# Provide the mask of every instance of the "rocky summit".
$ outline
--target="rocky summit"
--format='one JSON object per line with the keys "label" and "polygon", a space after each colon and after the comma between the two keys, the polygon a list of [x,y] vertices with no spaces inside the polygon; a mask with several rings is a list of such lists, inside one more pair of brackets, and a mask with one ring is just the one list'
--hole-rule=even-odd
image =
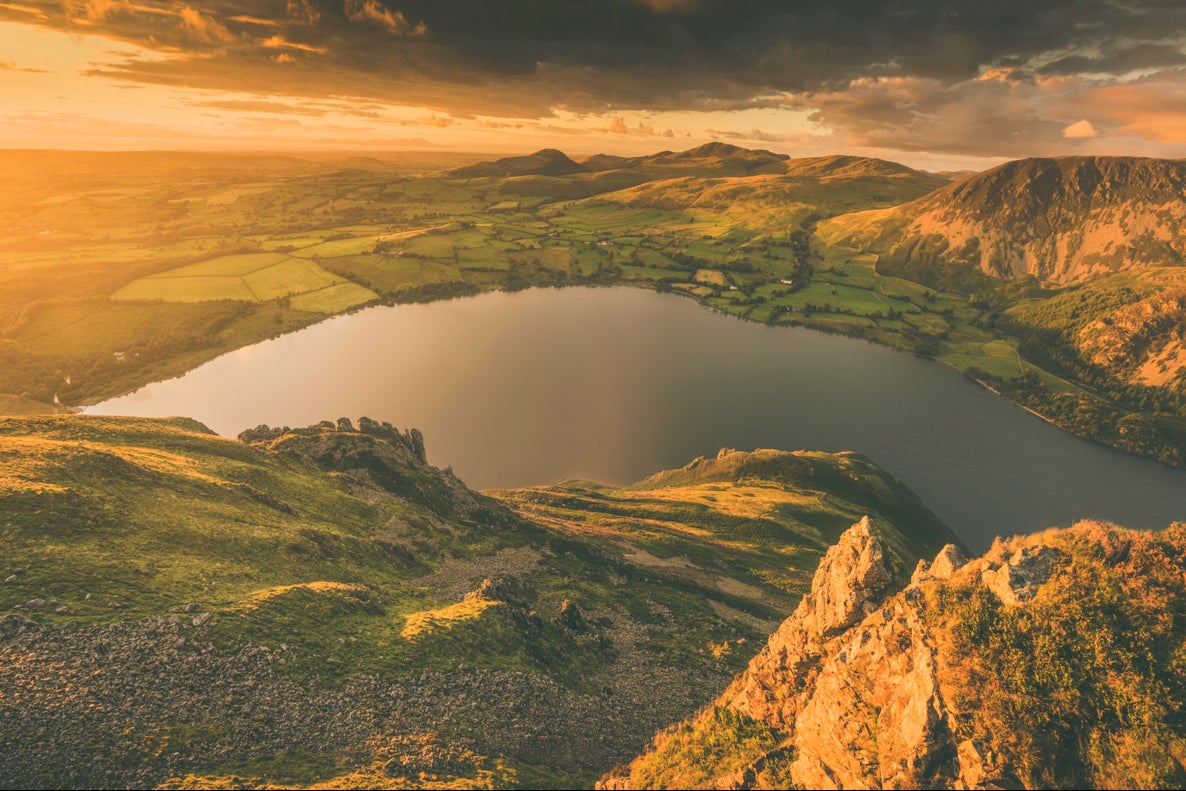
{"label": "rocky summit", "polygon": [[1172,787],[1186,781],[1181,648],[1186,632],[1180,621],[1186,599],[1186,530],[1179,524],[1157,535],[1093,523],[998,543],[984,557],[969,562],[957,547],[945,546],[931,562],[921,561],[907,579],[895,565],[868,519],[851,527],[822,559],[809,592],[744,671],[715,702],[692,719],[659,734],[645,754],[601,779],[600,788],[851,788]]}

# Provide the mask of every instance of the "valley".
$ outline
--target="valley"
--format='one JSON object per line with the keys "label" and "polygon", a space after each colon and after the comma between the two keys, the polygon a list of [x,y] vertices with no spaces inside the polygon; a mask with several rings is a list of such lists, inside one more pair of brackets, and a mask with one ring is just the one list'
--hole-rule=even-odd
{"label": "valley", "polygon": [[0,789],[428,789],[1186,789],[1186,3],[1142,1],[808,3],[782,0],[449,0],[0,0]]}
{"label": "valley", "polygon": [[[477,155],[295,156],[6,152],[0,215],[0,527],[0,727],[4,783],[24,787],[678,787],[1085,785],[1182,783],[1180,478],[1186,423],[1177,162],[1095,158],[1017,161],[957,182],[881,160],[846,156],[801,158],[713,143],[686,151],[573,159],[554,149],[499,160]],[[1066,431],[1149,459],[1130,458],[1058,432],[939,366],[861,340],[939,361]],[[102,414],[181,391],[184,418]],[[1118,508],[1159,533],[1137,533],[1101,521],[1031,533]],[[380,419],[315,421],[360,397]],[[381,419],[425,407],[429,438]],[[602,456],[564,458],[584,443]]]}
{"label": "valley", "polygon": [[[1077,435],[1179,465],[1186,424],[1181,378],[1181,337],[1173,250],[1141,241],[1157,210],[1115,184],[1140,177],[1173,192],[1173,167],[1135,160],[1131,170],[1093,170],[1087,161],[1063,172],[1023,162],[949,186],[944,179],[888,162],[854,157],[800,159],[713,143],[688,151],[630,158],[599,156],[576,161],[555,150],[468,166],[464,155],[309,160],[289,157],[37,154],[7,170],[8,192],[30,198],[2,207],[0,318],[0,388],[11,411],[49,411],[89,404],[180,373],[219,354],[368,305],[438,300],[496,289],[621,284],[680,294],[714,310],[770,325],[804,326],[868,339],[944,361]],[[1091,201],[1104,195],[1120,213],[1107,254],[1088,253],[1082,242],[1042,240],[1021,258],[1077,250],[1098,265],[1030,273],[986,263],[987,273],[941,252],[951,245],[974,245],[1022,220],[977,196],[1008,178],[1010,191],[1025,190],[1026,180],[1061,180],[1039,199],[1059,202],[1062,223],[1076,223]],[[978,206],[974,228],[937,246],[892,242],[907,217],[919,228],[959,227],[958,206]],[[1118,317],[1100,314],[1092,331],[1066,322],[1083,299],[1127,310],[1129,330],[1101,331]],[[29,167],[58,174],[28,194]],[[1111,275],[1122,259],[1146,268]],[[112,172],[128,174],[120,187],[111,186]]]}

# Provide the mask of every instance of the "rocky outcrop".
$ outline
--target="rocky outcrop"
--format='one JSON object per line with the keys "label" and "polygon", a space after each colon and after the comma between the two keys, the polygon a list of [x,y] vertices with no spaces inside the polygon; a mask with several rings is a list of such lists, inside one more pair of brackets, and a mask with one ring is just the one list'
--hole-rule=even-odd
{"label": "rocky outcrop", "polygon": [[[692,783],[698,787],[899,788],[924,787],[967,788],[1020,787],[1008,760],[978,740],[962,738],[961,719],[975,713],[958,711],[947,683],[934,624],[926,609],[925,586],[944,586],[954,580],[984,587],[1008,607],[1025,607],[1067,556],[1050,546],[1025,546],[1003,555],[969,562],[956,546],[946,545],[931,563],[921,560],[905,586],[873,524],[866,518],[851,527],[822,559],[807,596],[714,706],[701,713],[682,733],[703,732],[724,707],[776,734],[775,748],[750,757],[747,767],[714,774],[710,764],[682,777],[709,777]],[[678,769],[648,767],[651,753],[603,778],[602,788],[661,787],[682,784]],[[668,741],[682,737],[679,729],[661,735],[651,750],[669,749]],[[776,778],[769,767],[782,766]]]}
{"label": "rocky outcrop", "polygon": [[287,436],[312,437],[320,437],[333,432],[349,434],[357,433],[386,440],[393,443],[395,447],[404,449],[411,454],[411,458],[423,465],[427,463],[423,434],[417,429],[413,428],[402,432],[387,421],[381,422],[364,416],[359,419],[357,430],[349,418],[341,417],[335,422],[324,420],[314,426],[294,428],[263,425],[242,431],[237,438],[244,443],[256,445],[269,445]]}
{"label": "rocky outcrop", "polygon": [[[723,695],[723,704],[793,735],[788,741],[796,757],[789,770],[796,785],[809,788],[900,787],[950,774],[955,750],[946,722],[947,712],[939,689],[934,652],[911,596],[901,595],[887,601],[894,578],[887,553],[865,518],[850,529],[826,555],[814,577],[811,592],[734,685]],[[952,546],[943,550],[933,565],[944,571],[959,555]]]}
{"label": "rocky outcrop", "polygon": [[867,517],[844,533],[839,542],[827,551],[813,578],[811,590],[790,618],[786,620],[737,681],[721,696],[724,704],[752,717],[785,728],[796,721],[800,700],[796,697],[787,697],[784,691],[795,687],[816,670],[829,637],[841,633],[878,608],[892,580],[892,574],[882,542],[873,532]]}

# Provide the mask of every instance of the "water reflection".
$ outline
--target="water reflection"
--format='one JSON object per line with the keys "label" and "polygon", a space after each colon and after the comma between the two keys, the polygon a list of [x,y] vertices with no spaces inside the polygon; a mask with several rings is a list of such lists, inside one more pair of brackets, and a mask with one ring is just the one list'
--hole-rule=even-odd
{"label": "water reflection", "polygon": [[1079,440],[977,387],[947,367],[865,342],[801,329],[771,328],[712,313],[683,298],[625,288],[542,290],[362,311],[221,357],[175,380],[161,382],[89,410],[103,414],[189,415],[228,436],[254,424],[303,425],[325,418],[366,415],[424,431],[431,463],[450,466],[474,488],[541,484],[577,477],[622,484],[728,446],[857,450],[871,457],[914,489],[969,544],[983,548],[994,535],[1033,530],[1086,517],[1109,519],[1134,527],[1153,528],[1186,518],[1186,473]]}

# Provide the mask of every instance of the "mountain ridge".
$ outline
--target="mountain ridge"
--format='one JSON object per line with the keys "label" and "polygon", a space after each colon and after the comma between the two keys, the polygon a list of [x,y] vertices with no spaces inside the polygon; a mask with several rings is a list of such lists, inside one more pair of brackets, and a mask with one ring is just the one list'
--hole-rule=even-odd
{"label": "mountain ridge", "polygon": [[1031,276],[1043,284],[1058,286],[1080,283],[1100,275],[1149,266],[1181,265],[1186,248],[1186,166],[1181,161],[1135,157],[1068,157],[1018,159],[960,180],[901,206],[852,214],[829,221],[822,231],[827,240],[849,244],[881,254],[884,271],[941,282],[945,267],[970,270],[992,278],[1013,279]]}

